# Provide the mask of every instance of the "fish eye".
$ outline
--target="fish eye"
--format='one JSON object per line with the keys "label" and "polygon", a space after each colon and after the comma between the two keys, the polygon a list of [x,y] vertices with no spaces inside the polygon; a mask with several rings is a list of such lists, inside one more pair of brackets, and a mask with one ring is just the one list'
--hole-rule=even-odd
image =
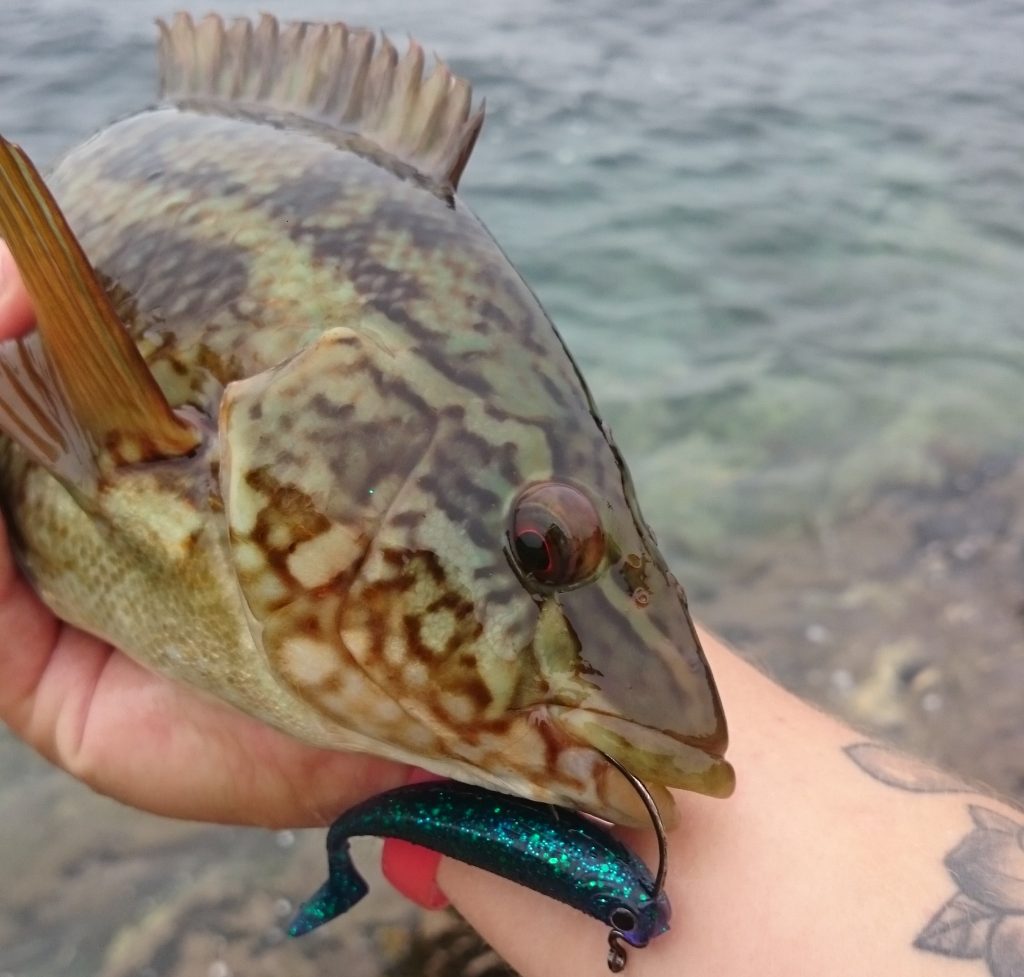
{"label": "fish eye", "polygon": [[637,923],[637,919],[633,911],[625,907],[618,907],[611,912],[610,921],[611,926],[623,933],[628,933],[636,927]]}
{"label": "fish eye", "polygon": [[598,570],[605,556],[605,540],[599,517],[594,504],[580,489],[566,483],[546,482],[529,487],[520,494],[512,508],[508,537],[511,554],[524,577],[549,587],[568,587],[585,582]]}

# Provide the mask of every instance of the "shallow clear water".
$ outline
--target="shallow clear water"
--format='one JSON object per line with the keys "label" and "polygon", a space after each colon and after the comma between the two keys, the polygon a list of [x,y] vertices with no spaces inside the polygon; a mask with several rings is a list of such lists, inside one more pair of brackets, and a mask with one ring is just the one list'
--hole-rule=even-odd
{"label": "shallow clear water", "polygon": [[[773,532],[786,522],[854,500],[882,481],[929,478],[928,448],[938,439],[963,450],[985,451],[1019,436],[1018,394],[1024,373],[1019,291],[1024,271],[1024,202],[1019,176],[1024,150],[1024,7],[1001,0],[831,3],[824,0],[612,3],[608,0],[462,3],[346,2],[345,18],[420,38],[447,58],[489,102],[485,133],[463,181],[464,195],[517,263],[559,324],[624,447],[652,521],[674,557],[689,556],[708,581],[737,534]],[[167,8],[150,0],[118,4],[7,1],[0,9],[0,127],[42,161],[151,96],[153,19]],[[311,18],[337,16],[337,2],[310,2],[288,8]],[[252,4],[220,3],[224,13],[253,12]]]}
{"label": "shallow clear water", "polygon": [[[1018,449],[1022,443],[1024,204],[1020,178],[1024,147],[1024,6],[1010,0],[852,0],[747,0],[614,2],[603,0],[455,3],[451,0],[288,3],[287,14],[381,26],[397,39],[411,33],[439,52],[488,100],[488,124],[463,181],[463,193],[538,292],[568,341],[629,459],[648,516],[692,596],[717,590],[748,542],[781,536],[796,522],[838,520],[884,484],[926,485],[942,476],[937,458],[977,459]],[[168,8],[152,0],[119,3],[0,0],[0,130],[44,163],[109,120],[143,105],[153,93],[152,19]],[[221,13],[256,13],[260,6],[221,1]]]}

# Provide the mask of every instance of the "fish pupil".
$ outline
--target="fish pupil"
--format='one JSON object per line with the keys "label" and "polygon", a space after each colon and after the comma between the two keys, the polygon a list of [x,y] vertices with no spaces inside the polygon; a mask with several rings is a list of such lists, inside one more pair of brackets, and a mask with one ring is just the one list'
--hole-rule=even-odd
{"label": "fish pupil", "polygon": [[553,568],[552,552],[550,544],[547,538],[537,530],[532,528],[520,531],[515,538],[516,557],[523,571],[541,577],[550,574]]}

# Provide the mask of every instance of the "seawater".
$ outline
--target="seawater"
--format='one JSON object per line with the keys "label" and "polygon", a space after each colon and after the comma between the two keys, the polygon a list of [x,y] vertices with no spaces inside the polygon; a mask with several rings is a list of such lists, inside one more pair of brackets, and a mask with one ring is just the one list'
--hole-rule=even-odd
{"label": "seawater", "polygon": [[[463,192],[545,303],[580,363],[630,462],[647,512],[670,554],[712,574],[736,533],[770,533],[812,511],[823,517],[882,483],[933,478],[933,445],[980,453],[1017,443],[1024,362],[1019,292],[1024,275],[1024,196],[1019,189],[1024,155],[1024,7],[1014,2],[788,0],[509,2],[312,2],[285,5],[284,14],[382,26],[399,44],[410,33],[444,56],[489,102],[484,134],[463,180]],[[118,4],[7,0],[0,4],[0,129],[43,161],[153,97],[153,19],[168,8],[151,0]],[[224,14],[254,13],[254,6],[230,1],[217,5]]]}

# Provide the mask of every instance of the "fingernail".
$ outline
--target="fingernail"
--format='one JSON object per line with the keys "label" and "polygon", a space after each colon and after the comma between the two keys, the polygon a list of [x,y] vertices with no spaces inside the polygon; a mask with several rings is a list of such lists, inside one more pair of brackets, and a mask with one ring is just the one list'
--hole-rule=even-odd
{"label": "fingernail", "polygon": [[[381,866],[383,874],[396,890],[413,902],[428,910],[435,910],[444,908],[450,903],[436,882],[437,871],[442,857],[439,853],[400,839],[387,838],[382,851]],[[411,768],[406,782],[411,784],[445,779],[416,768]]]}
{"label": "fingernail", "polygon": [[448,904],[448,899],[435,881],[442,854],[400,839],[387,838],[383,847],[381,863],[382,872],[395,889],[412,902],[428,910],[444,909]]}

